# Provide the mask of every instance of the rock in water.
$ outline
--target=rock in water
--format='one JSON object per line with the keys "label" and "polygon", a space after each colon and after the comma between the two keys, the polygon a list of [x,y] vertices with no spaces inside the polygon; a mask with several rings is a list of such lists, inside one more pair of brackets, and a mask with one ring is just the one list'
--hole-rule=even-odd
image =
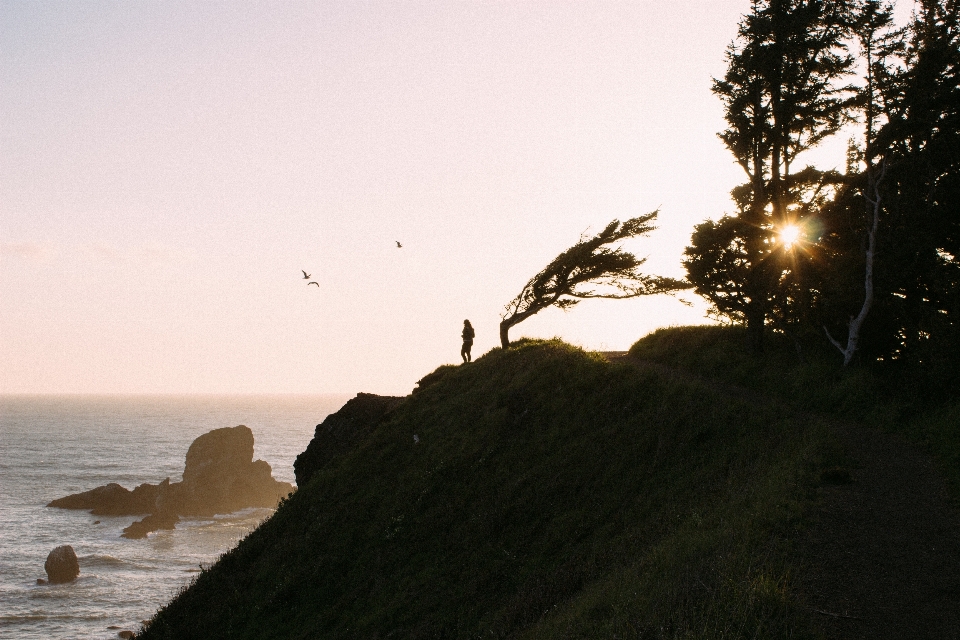
{"label": "rock in water", "polygon": [[180,516],[208,516],[251,507],[275,507],[279,500],[293,491],[293,484],[274,480],[270,464],[261,460],[253,461],[254,437],[249,427],[242,425],[236,427],[216,429],[197,438],[188,449],[182,482],[170,483],[169,478],[158,485],[141,484],[132,492],[115,483],[52,501],[47,506],[76,509],[92,509],[94,514],[126,515],[151,514],[124,530],[123,537],[141,538],[151,531],[173,528]]}
{"label": "rock in water", "polygon": [[72,546],[68,545],[63,545],[55,548],[47,557],[44,567],[50,583],[55,584],[71,582],[77,578],[80,572],[79,562]]}
{"label": "rock in water", "polygon": [[121,537],[132,539],[139,539],[146,538],[148,533],[159,530],[172,530],[179,521],[179,517],[175,513],[165,512],[164,513],[152,514],[139,521],[136,521],[123,530]]}
{"label": "rock in water", "polygon": [[275,507],[279,501],[293,490],[293,485],[273,480],[271,466],[263,460],[253,461],[254,438],[250,429],[243,425],[237,427],[216,429],[201,436],[192,443],[187,453],[182,482],[170,486],[170,492],[160,491],[160,500],[168,500],[174,503],[172,510],[182,515],[212,515],[218,513],[226,513],[249,507]]}
{"label": "rock in water", "polygon": [[46,506],[70,509],[89,509],[93,515],[110,515],[115,516],[140,514],[152,512],[157,495],[157,485],[143,484],[131,491],[116,483],[112,483],[84,492],[67,496],[51,502]]}

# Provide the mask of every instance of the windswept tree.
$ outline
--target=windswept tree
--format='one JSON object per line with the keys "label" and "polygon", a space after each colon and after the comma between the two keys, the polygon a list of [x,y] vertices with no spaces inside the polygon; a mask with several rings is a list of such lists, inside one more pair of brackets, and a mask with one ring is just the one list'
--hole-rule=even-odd
{"label": "windswept tree", "polygon": [[582,236],[576,244],[559,255],[541,271],[528,281],[519,294],[505,308],[500,325],[501,346],[506,349],[509,345],[508,329],[552,305],[567,311],[584,299],[593,298],[620,299],[671,292],[691,287],[687,283],[670,278],[643,274],[638,269],[646,261],[616,245],[620,241],[648,234],[656,228],[652,224],[660,211],[656,211],[622,222],[614,219],[595,237]]}

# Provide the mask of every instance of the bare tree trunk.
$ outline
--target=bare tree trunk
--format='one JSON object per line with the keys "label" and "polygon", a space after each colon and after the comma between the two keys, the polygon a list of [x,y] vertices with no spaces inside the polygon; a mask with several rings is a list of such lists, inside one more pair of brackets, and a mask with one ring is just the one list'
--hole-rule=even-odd
{"label": "bare tree trunk", "polygon": [[865,298],[859,313],[856,317],[851,316],[848,326],[848,336],[846,348],[842,346],[839,341],[833,338],[828,329],[823,327],[830,342],[844,355],[844,367],[848,366],[853,359],[858,347],[861,328],[872,306],[874,299],[874,289],[873,276],[877,234],[881,203],[880,185],[886,173],[886,159],[880,162],[880,175],[875,178],[873,169],[868,169],[868,189],[872,195],[865,195],[866,200],[872,207],[872,216],[871,225],[868,231],[868,243],[865,255]]}
{"label": "bare tree trunk", "polygon": [[500,335],[501,345],[503,349],[507,349],[509,346],[508,332],[511,327],[522,322],[539,311],[552,305],[556,301],[555,300],[547,303],[534,306],[524,311],[503,318],[500,324]]}

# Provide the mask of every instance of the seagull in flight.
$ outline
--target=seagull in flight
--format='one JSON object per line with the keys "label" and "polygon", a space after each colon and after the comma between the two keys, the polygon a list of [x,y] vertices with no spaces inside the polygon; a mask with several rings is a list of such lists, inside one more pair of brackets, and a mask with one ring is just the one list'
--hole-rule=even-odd
{"label": "seagull in flight", "polygon": [[402,245],[399,241],[395,241],[397,246],[397,248],[402,248]]}
{"label": "seagull in flight", "polygon": [[301,270],[303,274],[304,274],[303,279],[307,279],[309,280],[311,276],[310,274],[307,274],[305,270]]}
{"label": "seagull in flight", "polygon": [[310,281],[312,282],[308,282],[308,286],[311,285],[316,285],[319,289],[319,284],[315,281]]}

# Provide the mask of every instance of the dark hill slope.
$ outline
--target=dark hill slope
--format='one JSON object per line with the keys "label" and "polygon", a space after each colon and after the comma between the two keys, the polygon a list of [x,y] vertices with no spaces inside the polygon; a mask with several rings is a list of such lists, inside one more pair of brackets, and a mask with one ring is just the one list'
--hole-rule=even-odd
{"label": "dark hill slope", "polygon": [[[794,344],[783,336],[771,336],[771,346],[764,358],[752,358],[743,353],[744,332],[732,327],[685,327],[659,331],[639,341],[623,360],[660,371],[664,375],[702,378],[704,383],[789,410],[823,415],[844,467],[827,471],[835,482],[819,487],[816,504],[806,513],[807,526],[795,546],[795,571],[801,591],[825,638],[887,640],[913,639],[960,640],[960,482],[960,411],[956,379],[944,379],[929,369],[886,365],[840,369],[837,353],[808,350],[798,359]],[[947,483],[953,484],[952,500]]]}
{"label": "dark hill slope", "polygon": [[798,355],[798,346],[782,334],[770,334],[767,351],[762,358],[751,357],[743,348],[746,332],[740,327],[690,326],[661,329],[641,339],[631,349],[629,358],[729,389],[746,391],[766,403],[778,402],[792,412],[815,413],[888,432],[897,432],[918,444],[934,457],[951,487],[954,501],[960,505],[960,379],[956,376],[943,376],[937,371],[888,363],[884,365],[840,367],[841,357],[830,347],[824,352],[822,341],[805,345]]}
{"label": "dark hill slope", "polygon": [[693,380],[608,361],[557,341],[525,341],[507,351],[495,349],[471,365],[441,367],[349,448],[330,458],[274,515],[158,613],[140,638],[396,638],[553,637],[688,638],[805,637],[811,613],[796,600],[787,562],[813,478],[820,475],[827,438],[821,424]]}

